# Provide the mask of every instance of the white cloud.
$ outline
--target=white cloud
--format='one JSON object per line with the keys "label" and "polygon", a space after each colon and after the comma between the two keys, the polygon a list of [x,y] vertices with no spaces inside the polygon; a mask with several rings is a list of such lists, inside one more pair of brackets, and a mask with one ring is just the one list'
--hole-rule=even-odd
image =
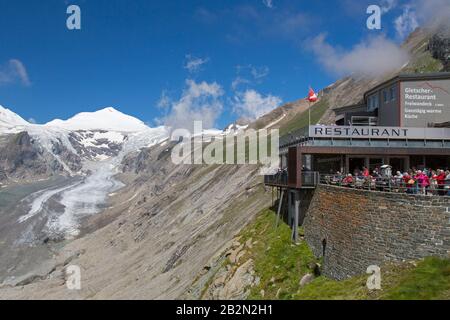
{"label": "white cloud", "polygon": [[209,58],[196,58],[189,54],[190,55],[186,55],[186,62],[184,68],[188,70],[190,73],[194,73],[199,71],[203,65],[209,62]]}
{"label": "white cloud", "polygon": [[7,63],[0,67],[0,85],[12,84],[20,82],[23,85],[27,86],[31,85],[31,83],[26,69],[23,63],[19,60],[15,59],[10,59]]}
{"label": "white cloud", "polygon": [[247,84],[251,84],[251,81],[245,78],[243,78],[239,76],[237,76],[233,81],[231,85],[233,90],[237,90],[240,85]]}
{"label": "white cloud", "polygon": [[332,46],[326,42],[326,37],[323,33],[311,41],[310,45],[318,60],[324,68],[333,73],[339,75],[343,75],[356,74],[366,76],[377,76],[399,69],[409,60],[409,56],[407,52],[401,48],[395,43],[387,39],[383,36],[375,37],[362,42],[355,46],[350,50],[345,50],[338,48]]}
{"label": "white cloud", "polygon": [[172,102],[170,96],[169,96],[167,91],[165,90],[164,90],[161,95],[160,99],[157,104],[157,107],[161,109],[165,109],[169,108]]}
{"label": "white cloud", "polygon": [[234,105],[233,111],[240,116],[246,118],[253,120],[258,118],[268,113],[279,106],[283,102],[279,97],[270,95],[264,96],[254,90],[248,90],[242,93],[239,93],[235,96],[233,105]]}
{"label": "white cloud", "polygon": [[419,25],[415,11],[414,12],[410,6],[405,6],[403,9],[403,14],[396,18],[394,22],[397,35],[400,39],[404,39],[419,26]]}
{"label": "white cloud", "polygon": [[446,0],[412,0],[412,6],[416,8],[416,12],[420,23],[422,24],[439,23],[445,23],[449,26],[450,18],[450,1]]}
{"label": "white cloud", "polygon": [[220,98],[222,97],[224,93],[222,88],[219,84],[203,82],[198,83],[192,80],[186,80],[186,87],[181,97],[178,101],[173,101],[165,99],[165,104],[170,101],[169,113],[162,121],[165,125],[174,129],[189,129],[192,133],[194,121],[202,121],[204,130],[214,128],[216,121],[222,113],[223,105]]}
{"label": "white cloud", "polygon": [[251,67],[251,73],[253,77],[255,80],[259,80],[264,78],[267,77],[270,71],[268,67],[266,66],[262,67]]}
{"label": "white cloud", "polygon": [[252,65],[242,66],[236,66],[237,74],[236,78],[233,81],[231,86],[234,91],[236,91],[240,85],[247,84],[245,85],[250,85],[254,83],[260,83],[269,75],[270,71],[269,67],[265,66],[257,67]]}
{"label": "white cloud", "polygon": [[403,6],[403,11],[401,15],[395,19],[395,25],[398,37],[403,39],[418,26],[435,27],[443,25],[450,27],[450,1],[446,0],[411,0]]}
{"label": "white cloud", "polygon": [[272,9],[273,7],[273,0],[263,0],[263,4],[268,8]]}
{"label": "white cloud", "polygon": [[397,0],[382,0],[380,3],[380,5],[382,13],[387,13],[393,9],[397,6],[398,2]]}

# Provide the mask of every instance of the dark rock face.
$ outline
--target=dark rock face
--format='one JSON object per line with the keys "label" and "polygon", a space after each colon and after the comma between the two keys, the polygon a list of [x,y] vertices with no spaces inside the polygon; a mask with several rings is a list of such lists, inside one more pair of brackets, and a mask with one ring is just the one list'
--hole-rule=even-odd
{"label": "dark rock face", "polygon": [[8,176],[16,172],[25,167],[32,169],[38,174],[45,172],[45,166],[38,163],[39,153],[37,149],[33,146],[31,138],[25,131],[11,137],[3,147],[0,154],[0,163],[2,163],[2,167]]}
{"label": "dark rock face", "polygon": [[0,182],[5,181],[7,178],[6,173],[1,167],[0,169]]}
{"label": "dark rock face", "polygon": [[439,60],[443,63],[444,67],[444,71],[450,71],[450,32],[441,32],[431,37],[429,44],[429,50],[432,54],[435,59]]}
{"label": "dark rock face", "polygon": [[[93,160],[100,156],[113,157],[117,156],[122,149],[122,143],[113,142],[105,138],[95,139],[95,132],[93,131],[77,131],[69,134],[69,140],[74,149],[78,152],[77,153],[85,159]],[[96,131],[96,132],[101,133],[107,133],[104,131]],[[90,143],[86,143],[87,140]]]}
{"label": "dark rock face", "polygon": [[[81,170],[82,169],[82,165],[81,158],[77,155],[74,154],[67,149],[62,142],[62,141],[59,140],[58,142],[54,142],[52,146],[52,153],[57,156],[61,158],[68,166],[72,171],[76,172]],[[58,163],[54,165],[60,165],[57,160],[56,162]]]}
{"label": "dark rock face", "polygon": [[27,132],[21,132],[21,133],[5,136],[0,141],[0,180],[6,181],[8,178],[19,179],[24,179],[36,177],[50,176],[50,175],[63,173],[64,169],[63,166],[53,157],[40,148],[33,140]]}
{"label": "dark rock face", "polygon": [[167,145],[156,150],[156,148],[145,148],[137,152],[129,154],[123,159],[122,164],[122,171],[125,173],[135,173],[133,174],[146,173],[154,174],[160,171],[164,173],[165,168],[161,166],[155,166],[154,163],[161,162],[166,163],[170,163],[170,158],[173,147],[177,144],[174,142],[172,142]]}

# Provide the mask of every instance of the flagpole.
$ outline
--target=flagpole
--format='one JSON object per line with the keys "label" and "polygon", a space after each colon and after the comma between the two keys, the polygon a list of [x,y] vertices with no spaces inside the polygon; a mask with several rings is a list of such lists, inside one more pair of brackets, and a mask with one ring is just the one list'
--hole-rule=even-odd
{"label": "flagpole", "polygon": [[308,99],[309,103],[308,113],[309,117],[309,125],[308,129],[309,131],[309,127],[311,126],[311,101],[309,100]]}

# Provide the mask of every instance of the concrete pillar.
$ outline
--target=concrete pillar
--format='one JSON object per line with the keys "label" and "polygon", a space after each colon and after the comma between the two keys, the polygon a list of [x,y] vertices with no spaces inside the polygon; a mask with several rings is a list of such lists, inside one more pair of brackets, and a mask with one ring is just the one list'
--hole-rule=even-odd
{"label": "concrete pillar", "polygon": [[310,169],[308,170],[312,170],[312,155],[305,155],[305,160],[304,164],[305,168]]}
{"label": "concrete pillar", "polygon": [[288,224],[291,228],[292,214],[292,194],[291,190],[289,190],[287,191],[288,195],[287,200],[288,218]]}
{"label": "concrete pillar", "polygon": [[350,164],[349,161],[349,157],[347,154],[345,157],[345,170],[342,171],[343,174],[348,174],[350,170],[349,168]]}
{"label": "concrete pillar", "polygon": [[295,194],[295,210],[294,225],[294,229],[293,227],[294,234],[293,239],[295,243],[298,243],[299,237],[298,227],[299,227],[300,208],[300,202],[299,191],[296,191]]}
{"label": "concrete pillar", "polygon": [[406,157],[405,162],[405,166],[404,171],[405,173],[408,169],[409,171],[410,165],[410,157],[408,157],[410,156]]}

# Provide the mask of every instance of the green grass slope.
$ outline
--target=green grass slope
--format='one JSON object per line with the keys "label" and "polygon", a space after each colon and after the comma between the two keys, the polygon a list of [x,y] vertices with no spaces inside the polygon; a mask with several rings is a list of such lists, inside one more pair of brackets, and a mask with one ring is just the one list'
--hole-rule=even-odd
{"label": "green grass slope", "polygon": [[[308,111],[306,111],[296,115],[296,116],[286,123],[281,126],[280,131],[280,136],[282,136],[297,130],[307,127],[309,120]],[[330,105],[326,99],[322,99],[311,107],[311,124],[314,125],[318,123],[328,109]]]}

